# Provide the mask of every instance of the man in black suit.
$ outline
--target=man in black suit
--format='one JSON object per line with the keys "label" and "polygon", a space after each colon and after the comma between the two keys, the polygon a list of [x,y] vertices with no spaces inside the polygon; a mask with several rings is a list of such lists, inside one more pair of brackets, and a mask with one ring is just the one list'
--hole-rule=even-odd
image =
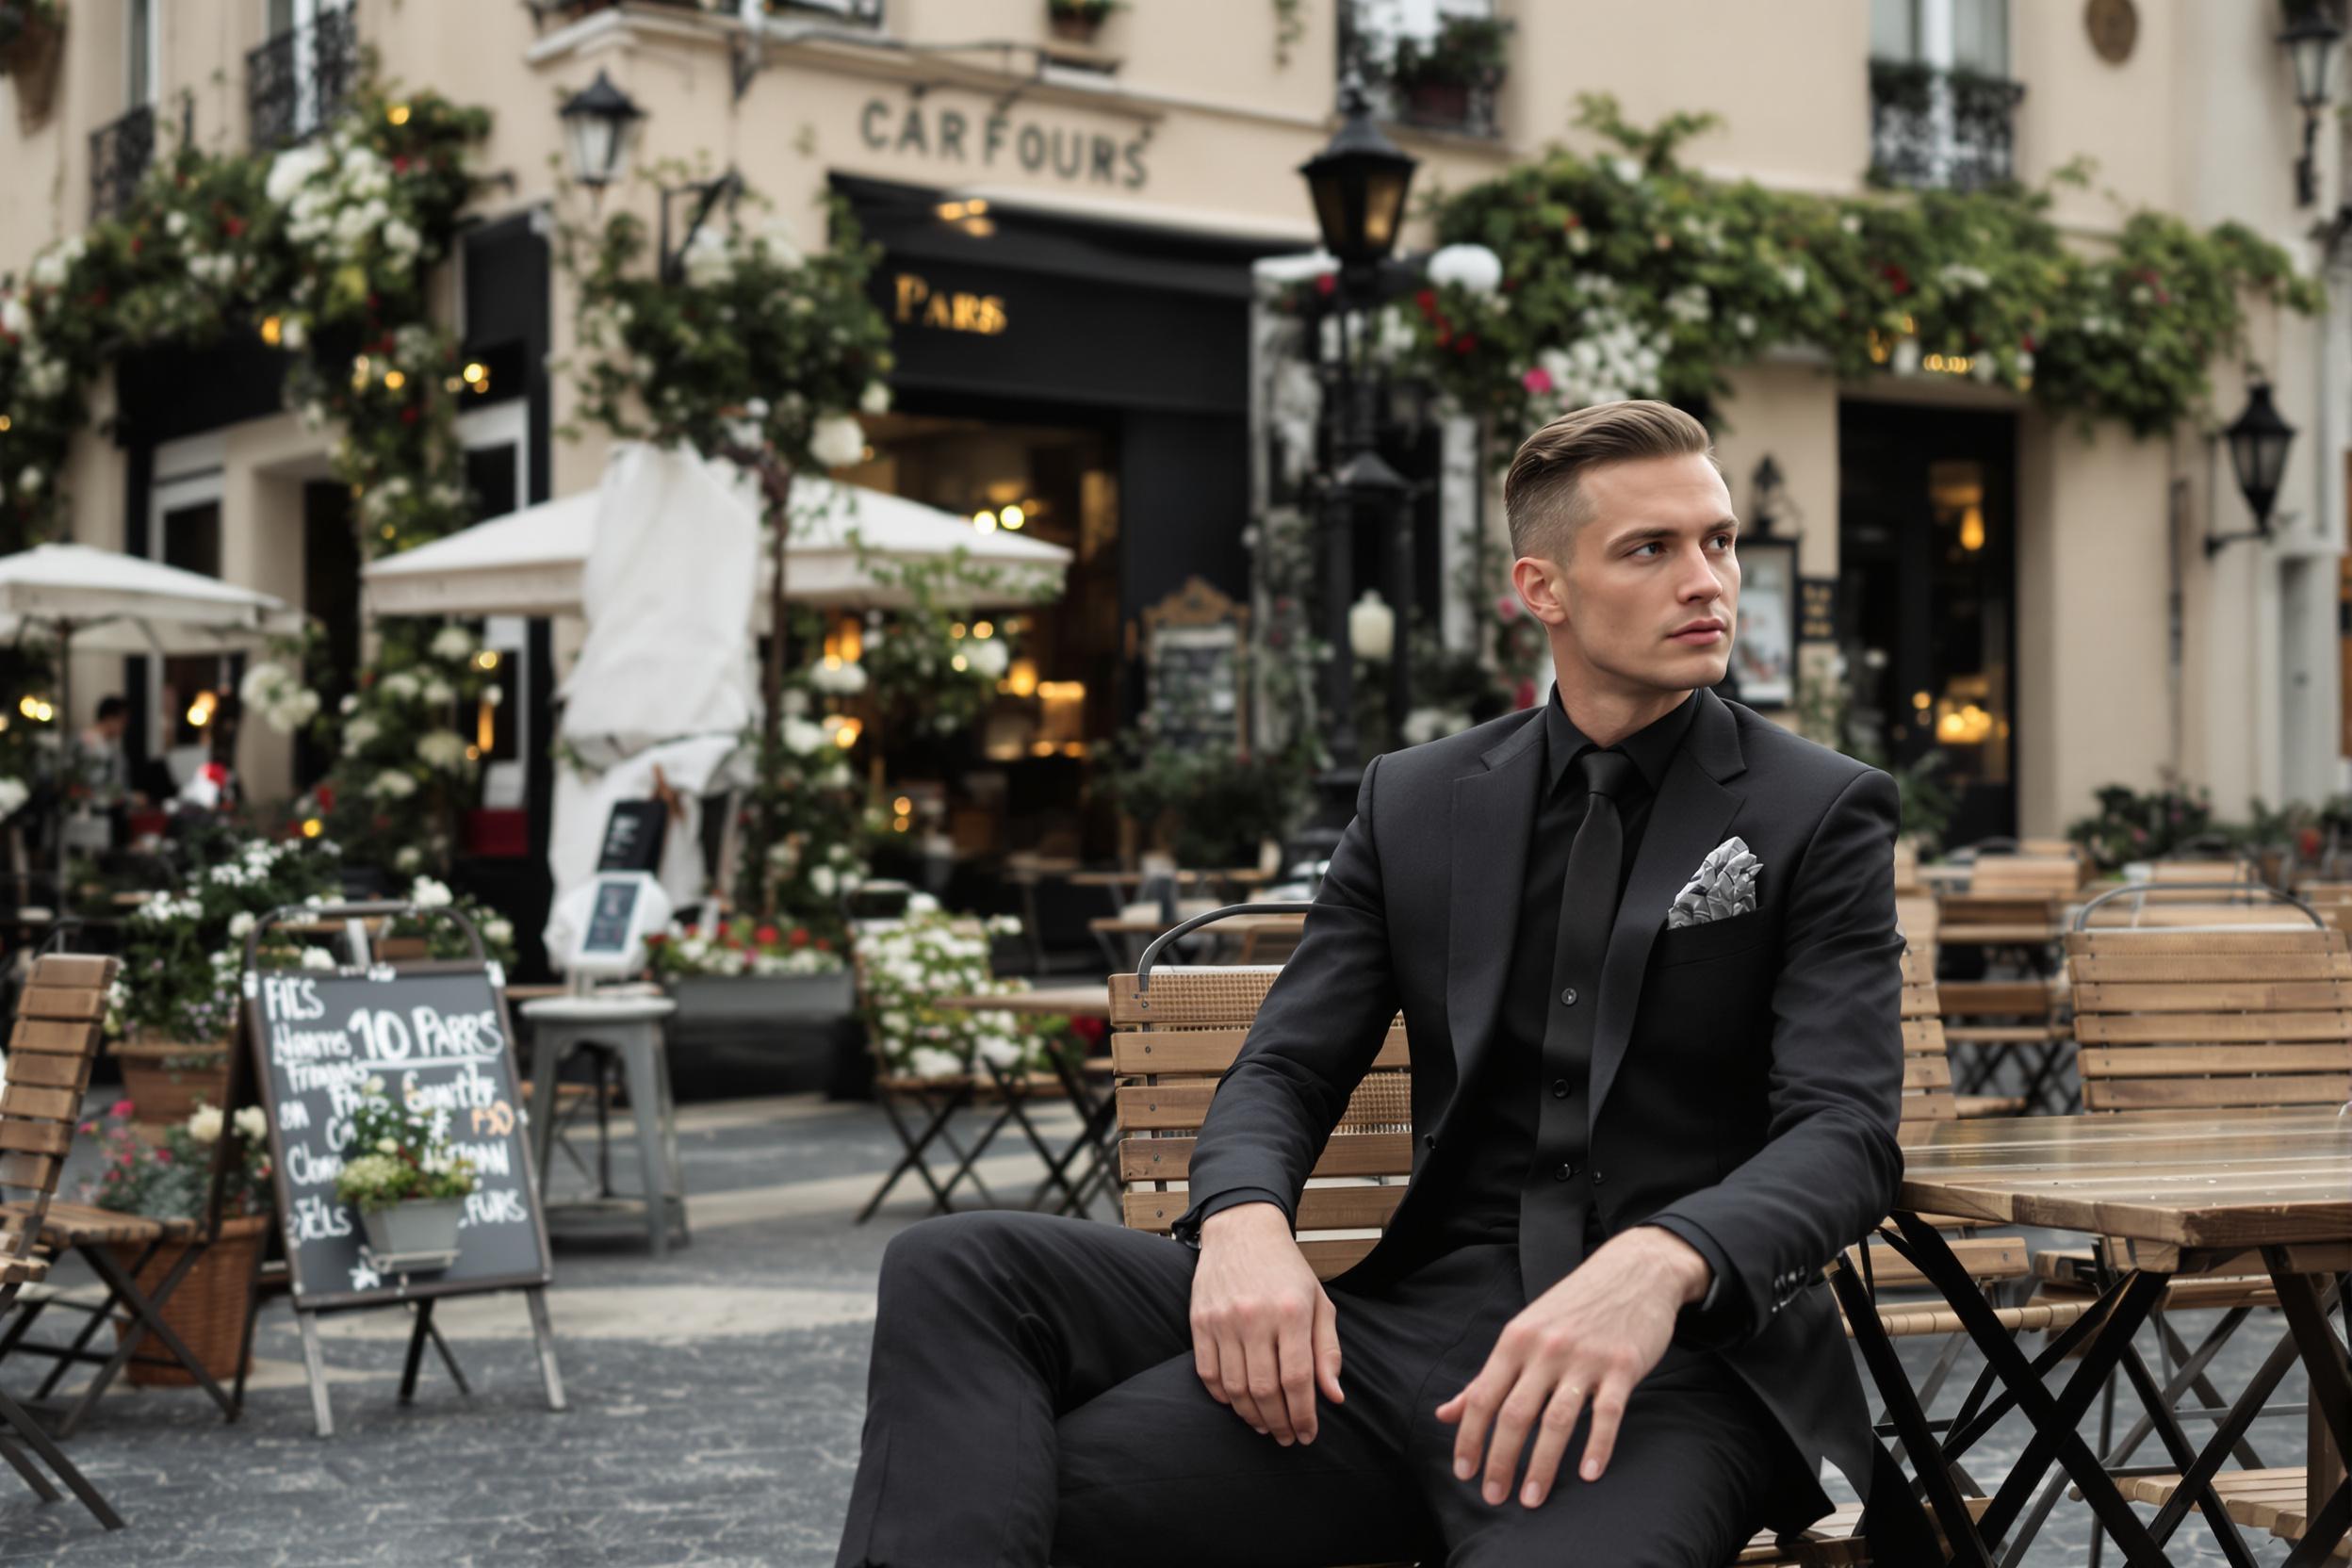
{"label": "man in black suit", "polygon": [[[1887,1212],[1899,1173],[1900,983],[1889,864],[1898,807],[1889,778],[1717,698],[1738,611],[1737,524],[1703,426],[1664,403],[1591,407],[1557,419],[1522,447],[1505,486],[1517,592],[1549,632],[1559,681],[1544,707],[1375,760],[1312,915],[1200,1130],[1177,1242],[1085,1221],[995,1213],[925,1221],[895,1238],[884,1262],[863,1448],[840,1560],[845,1565],[1431,1562],[1720,1568],[1761,1524],[1796,1527],[1825,1511],[1821,1460],[1867,1488],[1874,1457],[1865,1400],[1821,1268]],[[1415,1172],[1385,1234],[1364,1264],[1323,1289],[1295,1245],[1289,1218],[1312,1166],[1399,1009],[1412,1045]]]}

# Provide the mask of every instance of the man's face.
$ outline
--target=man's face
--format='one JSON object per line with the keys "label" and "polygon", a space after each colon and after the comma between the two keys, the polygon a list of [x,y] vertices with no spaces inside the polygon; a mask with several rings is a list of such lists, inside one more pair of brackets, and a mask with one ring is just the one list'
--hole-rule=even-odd
{"label": "man's face", "polygon": [[1580,662],[1590,676],[1623,689],[1679,693],[1723,680],[1734,636],[1740,573],[1734,547],[1738,526],[1722,476],[1706,456],[1691,454],[1603,465],[1580,476],[1587,518],[1576,531],[1564,563],[1529,555],[1516,564],[1515,574],[1531,611],[1550,628],[1560,662]]}

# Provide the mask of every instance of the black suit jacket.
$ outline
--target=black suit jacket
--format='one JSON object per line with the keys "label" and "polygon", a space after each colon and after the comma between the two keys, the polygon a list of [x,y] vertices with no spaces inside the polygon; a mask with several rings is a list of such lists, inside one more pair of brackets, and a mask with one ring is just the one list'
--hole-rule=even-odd
{"label": "black suit jacket", "polygon": [[[1628,877],[1604,960],[1590,1090],[1594,1205],[1609,1234],[1658,1218],[1705,1233],[1731,1270],[1707,1312],[1686,1308],[1676,1337],[1722,1355],[1761,1396],[1810,1467],[1825,1455],[1860,1489],[1871,1476],[1869,1413],[1821,1267],[1887,1214],[1900,1173],[1900,963],[1889,866],[1899,808],[1892,779],[1703,691],[1689,736],[1669,769]],[[1397,1010],[1409,1028],[1416,1143],[1413,1177],[1383,1240],[1355,1273],[1374,1281],[1431,1217],[1419,1203],[1439,1163],[1458,1156],[1446,1138],[1457,1090],[1494,1041],[1544,756],[1541,708],[1375,760],[1295,953],[1269,992],[1203,1123],[1189,1171],[1195,1209],[1222,1191],[1253,1186],[1296,1197]],[[1708,853],[1737,834],[1761,860],[1755,912],[1669,932],[1667,909]],[[1794,1514],[1826,1505],[1817,1494],[1790,1501]]]}

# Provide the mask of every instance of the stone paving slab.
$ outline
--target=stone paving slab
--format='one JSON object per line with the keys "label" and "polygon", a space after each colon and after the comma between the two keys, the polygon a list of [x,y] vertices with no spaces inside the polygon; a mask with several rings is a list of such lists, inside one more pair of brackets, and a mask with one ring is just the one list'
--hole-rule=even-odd
{"label": "stone paving slab", "polygon": [[[680,1122],[694,1240],[658,1266],[637,1245],[564,1246],[550,1299],[570,1412],[547,1412],[519,1296],[452,1298],[435,1310],[476,1390],[461,1399],[431,1356],[414,1406],[396,1400],[406,1319],[395,1311],[324,1318],[337,1436],[313,1436],[298,1335],[283,1300],[267,1308],[257,1334],[258,1364],[245,1418],[227,1427],[193,1391],[132,1391],[110,1396],[70,1450],[132,1525],[108,1536],[73,1503],[42,1507],[0,1470],[0,1564],[57,1564],[63,1568],[336,1568],[391,1564],[744,1568],[830,1564],[856,1463],[875,1271],[888,1238],[923,1212],[912,1182],[865,1228],[850,1219],[898,1151],[878,1109],[801,1098],[687,1106]],[[2080,1504],[2064,1502],[2026,1568],[2078,1568],[2087,1560],[2091,1519]],[[2258,1316],[2218,1363],[2217,1382],[2233,1390],[2259,1362],[2277,1332]],[[1995,1433],[1971,1469],[1989,1485],[2013,1462],[2026,1433],[2014,1417]],[[1037,1166],[1000,1144],[985,1166],[999,1195],[1025,1195]],[[2263,1422],[2255,1436],[2270,1463],[2300,1448],[2300,1421]],[[2180,1564],[2225,1561],[2195,1521],[2175,1543]],[[0,1382],[22,1394],[44,1368],[24,1362],[0,1367]],[[2264,1568],[2283,1561],[2285,1549],[2265,1541],[2255,1551]],[[1922,1370],[1935,1347],[1911,1341],[1903,1353]]]}

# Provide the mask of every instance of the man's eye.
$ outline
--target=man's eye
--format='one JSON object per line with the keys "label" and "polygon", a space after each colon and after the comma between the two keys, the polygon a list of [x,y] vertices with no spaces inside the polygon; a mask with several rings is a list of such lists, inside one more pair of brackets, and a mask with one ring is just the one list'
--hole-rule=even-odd
{"label": "man's eye", "polygon": [[1656,542],[1649,542],[1637,547],[1634,553],[1638,556],[1645,552],[1658,550],[1663,547]]}

